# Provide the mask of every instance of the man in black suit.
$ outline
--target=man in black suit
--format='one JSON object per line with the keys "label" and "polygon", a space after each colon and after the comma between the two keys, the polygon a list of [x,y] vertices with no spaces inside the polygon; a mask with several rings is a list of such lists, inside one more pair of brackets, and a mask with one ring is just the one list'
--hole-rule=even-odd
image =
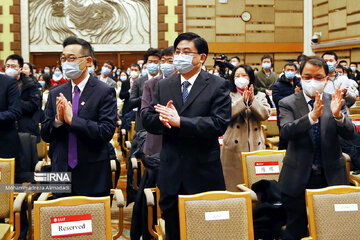
{"label": "man in black suit", "polygon": [[338,87],[332,95],[322,92],[328,80],[328,66],[324,60],[318,57],[310,57],[307,61],[303,62],[300,69],[301,79],[301,83],[303,91],[289,96],[279,101],[280,115],[281,136],[288,141],[288,145],[286,155],[283,161],[283,165],[279,179],[279,182],[282,194],[282,202],[285,208],[287,216],[286,230],[283,239],[300,239],[308,235],[307,230],[307,218],[305,202],[305,189],[312,189],[321,188],[334,185],[343,185],[348,184],[348,180],[345,161],[342,156],[342,152],[339,140],[339,136],[349,140],[354,136],[356,129],[348,116],[344,103],[343,96],[344,92]]}
{"label": "man in black suit", "polygon": [[208,46],[206,40],[194,33],[182,33],[176,39],[174,43],[175,52],[174,65],[180,73],[159,81],[154,93],[154,99],[148,109],[143,116],[143,122],[145,129],[151,133],[163,135],[163,140],[159,174],[157,184],[160,190],[160,205],[166,224],[166,239],[179,239],[178,202],[178,194],[192,194],[215,190],[225,190],[225,183],[220,158],[220,150],[218,137],[223,135],[230,121],[231,113],[231,100],[229,94],[229,89],[225,80],[201,70],[202,65],[206,60],[208,53]]}
{"label": "man in black suit", "polygon": [[122,116],[131,111],[133,109],[130,109],[129,105],[129,101],[131,89],[136,79],[138,79],[140,74],[141,74],[140,66],[137,64],[134,64],[130,65],[130,74],[129,79],[128,79],[122,83],[120,92],[119,97],[121,99],[124,101],[122,109]]}
{"label": "man in black suit", "polygon": [[68,37],[63,43],[63,52],[60,58],[64,73],[71,81],[51,90],[45,110],[45,119],[42,123],[41,135],[45,142],[54,142],[54,151],[52,161],[52,172],[59,172],[70,171],[72,174],[72,195],[102,196],[109,195],[109,191],[111,187],[111,175],[109,151],[108,144],[114,133],[116,125],[116,115],[117,113],[116,96],[114,88],[89,75],[87,67],[91,65],[93,54],[91,45],[86,41],[82,39],[74,37]]}
{"label": "man in black suit", "polygon": [[18,87],[17,81],[13,78],[7,76],[3,74],[0,74],[0,137],[0,158],[13,158],[17,157],[20,150],[20,142],[18,134],[15,123],[21,117],[20,94]]}
{"label": "man in black suit", "polygon": [[147,80],[155,77],[159,75],[161,54],[161,50],[157,48],[149,48],[145,54],[144,55],[144,60],[146,64],[148,72],[148,74],[139,78],[135,80],[133,85],[131,88],[131,90],[129,102],[129,108],[132,109],[136,109],[135,130],[137,132],[143,129],[143,127],[140,116],[140,112],[142,96],[144,84]]}

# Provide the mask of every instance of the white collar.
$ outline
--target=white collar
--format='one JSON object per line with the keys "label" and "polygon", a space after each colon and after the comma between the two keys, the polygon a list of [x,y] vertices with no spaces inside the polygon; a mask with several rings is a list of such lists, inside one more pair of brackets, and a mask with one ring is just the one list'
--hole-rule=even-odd
{"label": "white collar", "polygon": [[[80,93],[82,93],[89,79],[90,75],[89,74],[84,78],[86,79],[84,79],[77,85],[80,91]],[[76,84],[72,81],[74,80],[71,80],[72,88],[72,93],[74,93],[74,88]]]}
{"label": "white collar", "polygon": [[181,85],[186,81],[188,81],[191,85],[192,87],[194,83],[201,71],[201,68],[199,72],[195,74],[187,80],[180,74],[181,78]]}

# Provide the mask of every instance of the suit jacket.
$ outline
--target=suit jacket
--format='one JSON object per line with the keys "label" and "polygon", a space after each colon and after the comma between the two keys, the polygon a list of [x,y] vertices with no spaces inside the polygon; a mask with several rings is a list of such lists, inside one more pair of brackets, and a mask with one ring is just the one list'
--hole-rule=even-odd
{"label": "suit jacket", "polygon": [[122,82],[121,88],[119,96],[120,99],[124,100],[124,103],[122,109],[122,116],[123,116],[132,109],[129,108],[129,104],[130,92],[129,93],[130,85],[130,79],[126,79],[128,80]]}
{"label": "suit jacket", "polygon": [[20,94],[17,82],[14,78],[9,77],[3,74],[0,74],[0,137],[0,157],[5,158],[10,158],[17,157],[20,149],[20,142],[15,123],[21,116]]}
{"label": "suit jacket", "polygon": [[[91,195],[103,193],[108,194],[111,186],[110,154],[108,144],[113,136],[116,125],[116,118],[117,110],[115,89],[111,87],[92,76],[91,75],[80,97],[79,101],[78,116],[73,118],[70,126],[64,122],[63,125],[57,128],[53,126],[56,114],[56,98],[61,92],[68,100],[72,100],[72,88],[71,81],[50,90],[50,92],[45,110],[45,120],[42,122],[41,135],[45,142],[53,142],[54,147],[52,161],[52,171],[72,171],[72,193],[76,194]],[[77,136],[77,142],[78,164],[74,169],[68,168],[68,142],[69,132],[74,132]]]}
{"label": "suit jacket", "polygon": [[[308,105],[302,92],[291,95],[279,101],[280,115],[281,136],[288,141],[288,146],[286,154],[283,161],[283,165],[279,179],[281,191],[286,194],[295,197],[304,194],[305,189],[310,177],[314,158],[313,128],[308,117],[309,110]],[[345,161],[342,155],[342,151],[339,140],[339,136],[350,140],[356,132],[356,128],[351,121],[346,112],[345,106],[343,106],[344,122],[340,123],[335,120],[330,109],[331,95],[324,92],[322,96],[324,106],[322,115],[320,119],[321,129],[321,161],[324,174],[328,185],[341,185],[348,184],[348,178],[346,170]]]}
{"label": "suit jacket", "polygon": [[[160,189],[162,197],[176,195],[181,191],[190,194],[213,190],[225,190],[225,183],[220,158],[220,150],[218,137],[223,135],[226,130],[231,118],[231,100],[229,94],[229,89],[225,80],[201,70],[188,96],[185,104],[182,103],[182,95],[180,73],[159,81],[154,94],[154,99],[143,117],[143,123],[146,130],[151,133],[156,134],[162,133],[163,137],[159,175],[157,183]],[[158,103],[165,106],[169,100],[173,100],[173,103],[179,114],[181,119],[181,124],[180,128],[174,127],[170,129],[166,128],[159,120],[159,114],[155,111],[154,106]],[[170,206],[163,203],[162,210]]]}
{"label": "suit jacket", "polygon": [[[113,78],[112,79],[109,75],[106,79],[105,83],[112,87],[116,88],[117,86],[116,82]],[[98,78],[101,82],[101,75],[99,75]]]}
{"label": "suit jacket", "polygon": [[[162,79],[164,78],[162,74],[145,82],[143,91],[141,108],[140,113],[140,114],[141,119],[146,111],[147,111],[150,104],[152,102],[156,84]],[[146,136],[146,138],[143,150],[144,154],[152,155],[156,153],[160,153],[161,151],[162,139],[162,135],[158,135],[149,133]]]}
{"label": "suit jacket", "polygon": [[135,80],[131,89],[130,97],[129,102],[129,108],[132,109],[137,108],[136,114],[135,125],[135,131],[139,131],[139,130],[143,129],[143,127],[140,116],[141,101],[143,92],[144,84],[148,79],[148,75],[145,75],[145,76],[138,78]]}

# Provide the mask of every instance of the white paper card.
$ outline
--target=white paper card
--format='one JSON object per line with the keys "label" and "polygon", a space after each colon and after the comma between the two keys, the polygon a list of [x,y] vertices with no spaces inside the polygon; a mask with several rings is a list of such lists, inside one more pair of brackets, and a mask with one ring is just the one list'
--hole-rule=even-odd
{"label": "white paper card", "polygon": [[358,211],[358,204],[334,204],[335,211],[337,212],[352,211]]}
{"label": "white paper card", "polygon": [[268,121],[277,121],[277,116],[275,115],[271,115],[268,119]]}
{"label": "white paper card", "polygon": [[205,212],[205,219],[206,221],[221,220],[225,220],[230,219],[229,212],[230,211],[218,211],[216,212]]}
{"label": "white paper card", "polygon": [[255,162],[255,174],[258,175],[275,175],[280,174],[279,162]]}
{"label": "white paper card", "polygon": [[52,217],[51,220],[51,234],[52,238],[62,237],[83,235],[92,234],[92,225],[91,214],[86,214],[82,215],[76,215],[57,217]]}

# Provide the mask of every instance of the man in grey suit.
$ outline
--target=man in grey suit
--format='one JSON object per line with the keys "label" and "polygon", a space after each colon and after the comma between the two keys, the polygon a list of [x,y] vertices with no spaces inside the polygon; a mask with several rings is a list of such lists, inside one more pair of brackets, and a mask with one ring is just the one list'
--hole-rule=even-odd
{"label": "man in grey suit", "polygon": [[116,88],[117,86],[116,82],[111,78],[113,76],[113,72],[115,67],[114,63],[112,61],[108,60],[109,61],[105,61],[103,66],[101,70],[101,75],[98,77],[99,79],[100,80],[108,84],[108,85],[113,87]]}
{"label": "man in grey suit", "polygon": [[332,95],[323,92],[329,78],[328,76],[329,70],[325,61],[318,57],[311,57],[301,65],[300,72],[303,91],[289,96],[283,99],[279,102],[280,114],[281,137],[288,141],[288,145],[286,155],[284,159],[279,181],[282,197],[282,202],[285,208],[287,215],[287,220],[285,233],[282,239],[300,239],[308,235],[307,230],[307,218],[305,200],[305,189],[315,189],[335,185],[341,185],[348,184],[348,180],[346,167],[338,137],[340,136],[346,139],[350,139],[354,136],[356,129],[347,114],[344,104],[343,96],[344,92],[338,87]]}

